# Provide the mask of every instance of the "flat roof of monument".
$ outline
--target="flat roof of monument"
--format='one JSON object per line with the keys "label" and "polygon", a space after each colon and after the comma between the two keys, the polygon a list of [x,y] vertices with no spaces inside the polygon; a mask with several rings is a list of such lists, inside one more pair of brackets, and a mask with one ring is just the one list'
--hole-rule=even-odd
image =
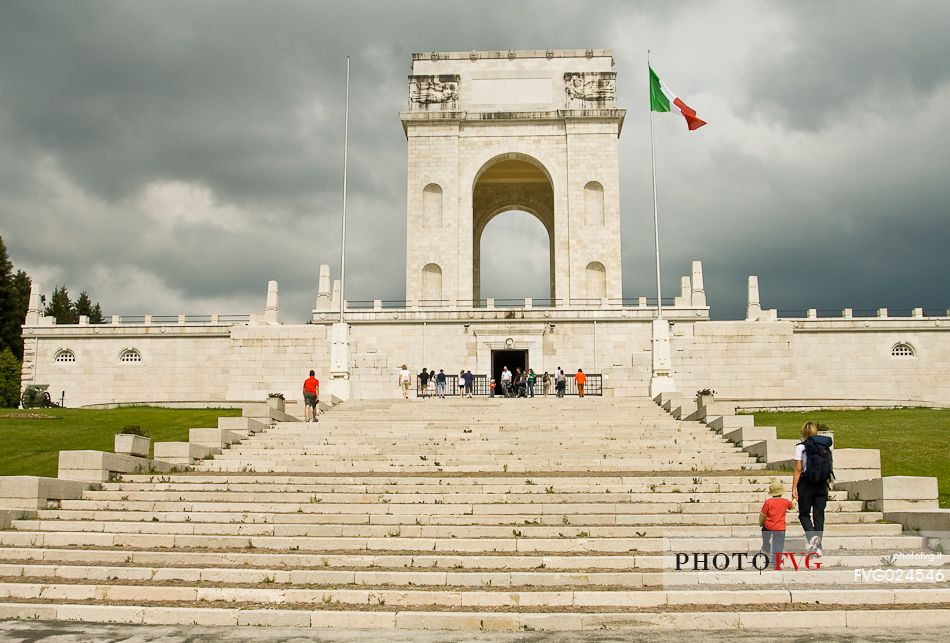
{"label": "flat roof of monument", "polygon": [[456,52],[419,52],[411,54],[411,60],[453,60],[476,59],[533,58],[570,58],[613,57],[612,49],[548,49],[546,50],[522,50],[488,51],[477,50]]}

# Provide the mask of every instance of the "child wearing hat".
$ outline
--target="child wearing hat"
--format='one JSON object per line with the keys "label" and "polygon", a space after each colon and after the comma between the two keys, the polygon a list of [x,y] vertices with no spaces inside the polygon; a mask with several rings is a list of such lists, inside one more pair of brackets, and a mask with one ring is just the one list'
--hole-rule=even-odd
{"label": "child wearing hat", "polygon": [[761,552],[772,557],[773,565],[777,566],[779,556],[784,550],[786,523],[786,512],[794,507],[794,502],[783,497],[785,491],[782,482],[778,480],[773,480],[770,485],[769,496],[764,503],[759,516],[759,524],[762,529],[762,547]]}

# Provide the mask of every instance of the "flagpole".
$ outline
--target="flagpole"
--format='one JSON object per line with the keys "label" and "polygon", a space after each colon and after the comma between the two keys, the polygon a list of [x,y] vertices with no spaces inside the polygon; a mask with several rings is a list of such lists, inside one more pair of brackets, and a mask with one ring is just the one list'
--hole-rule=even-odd
{"label": "flagpole", "polygon": [[344,323],[345,293],[345,259],[346,237],[346,208],[347,186],[347,167],[348,145],[348,116],[350,65],[350,59],[347,55],[346,62],[346,82],[345,105],[344,142],[343,173],[342,225],[341,242],[341,260],[340,315],[339,322]]}
{"label": "flagpole", "polygon": [[[658,215],[657,198],[654,141],[654,131],[652,102],[651,100],[650,113],[651,155],[652,182],[653,194],[653,212],[655,240],[656,279],[657,295],[657,319],[662,318],[662,303],[661,284],[660,261],[659,239],[658,230]],[[650,49],[647,50],[648,72],[650,71]]]}

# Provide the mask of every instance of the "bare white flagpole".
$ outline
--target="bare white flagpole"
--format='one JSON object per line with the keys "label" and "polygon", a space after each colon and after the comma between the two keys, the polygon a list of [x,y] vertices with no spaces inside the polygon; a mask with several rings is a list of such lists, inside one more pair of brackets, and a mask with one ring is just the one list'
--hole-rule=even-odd
{"label": "bare white flagpole", "polygon": [[[662,304],[661,283],[660,260],[659,238],[658,231],[658,215],[657,198],[654,141],[654,132],[652,102],[651,99],[650,114],[651,156],[652,182],[654,210],[653,215],[654,221],[655,243],[656,275],[657,297],[657,319],[662,318]],[[652,71],[650,65],[650,49],[647,50],[648,72]]]}
{"label": "bare white flagpole", "polygon": [[341,254],[340,323],[344,322],[345,294],[345,259],[346,237],[346,208],[347,186],[347,166],[348,144],[348,107],[349,91],[350,59],[347,55],[346,62],[346,85],[344,137],[343,180],[342,219]]}

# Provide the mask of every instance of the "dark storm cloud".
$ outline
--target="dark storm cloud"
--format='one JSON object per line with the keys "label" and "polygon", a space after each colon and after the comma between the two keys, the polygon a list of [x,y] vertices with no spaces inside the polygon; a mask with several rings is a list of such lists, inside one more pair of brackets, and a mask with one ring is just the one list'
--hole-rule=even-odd
{"label": "dark storm cloud", "polygon": [[917,109],[936,89],[950,78],[950,67],[946,64],[950,51],[950,42],[945,35],[950,21],[950,4],[938,1],[882,2],[839,1],[814,1],[774,4],[774,10],[787,13],[789,30],[786,37],[757,52],[751,63],[746,92],[751,106],[760,113],[779,118],[793,128],[813,129],[823,127],[839,119],[868,112],[892,112]]}
{"label": "dark storm cloud", "polygon": [[[620,104],[629,109],[621,144],[625,296],[653,295],[652,224],[643,50],[652,45],[665,79],[710,119],[710,126],[692,134],[664,115],[656,119],[665,295],[674,295],[691,259],[704,259],[710,301],[718,317],[743,315],[745,275],[760,274],[764,304],[797,307],[946,305],[949,290],[932,276],[947,273],[942,243],[948,236],[947,140],[940,127],[949,104],[947,46],[939,30],[949,20],[942,3],[755,3],[399,2],[19,2],[0,4],[0,230],[15,262],[43,281],[89,290],[110,313],[261,312],[267,279],[279,279],[283,317],[302,322],[313,303],[318,264],[329,262],[338,273],[345,54],[352,55],[348,221],[348,299],[404,297],[406,144],[397,112],[405,106],[409,53],[442,50],[614,47]],[[524,232],[514,219],[499,218],[499,238],[509,240]]]}

